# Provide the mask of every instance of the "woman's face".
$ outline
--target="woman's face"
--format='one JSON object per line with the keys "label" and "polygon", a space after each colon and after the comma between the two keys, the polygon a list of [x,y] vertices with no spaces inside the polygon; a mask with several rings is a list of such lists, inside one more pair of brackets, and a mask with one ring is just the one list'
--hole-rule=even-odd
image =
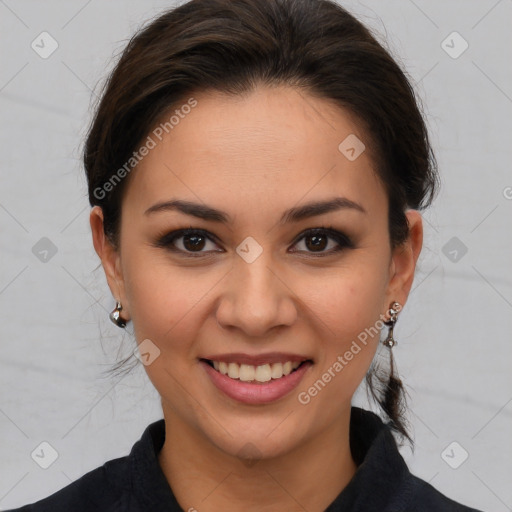
{"label": "woman's face", "polygon": [[[378,345],[378,329],[391,301],[405,302],[412,280],[415,262],[421,245],[421,220],[416,212],[408,212],[414,236],[402,247],[392,252],[389,239],[387,195],[375,173],[369,153],[370,142],[348,114],[331,103],[284,86],[277,88],[260,87],[248,95],[235,97],[212,92],[193,95],[198,103],[162,134],[156,144],[131,173],[123,201],[119,252],[101,248],[100,209],[96,208],[91,215],[96,248],[101,255],[113,295],[123,303],[122,317],[132,320],[137,341],[141,344],[149,377],[160,394],[166,419],[196,434],[199,439],[233,456],[249,448],[263,458],[286,453],[338,426],[349,410],[352,396],[367,371]],[[187,202],[187,208],[154,207],[169,201]],[[169,233],[190,228],[197,232],[172,238]],[[289,362],[303,365],[288,375]]]}

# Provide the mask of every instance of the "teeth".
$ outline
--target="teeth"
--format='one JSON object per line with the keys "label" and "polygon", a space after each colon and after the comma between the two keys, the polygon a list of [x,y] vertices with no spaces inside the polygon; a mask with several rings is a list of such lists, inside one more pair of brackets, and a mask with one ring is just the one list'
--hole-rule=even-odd
{"label": "teeth", "polygon": [[235,363],[229,363],[228,366],[228,373],[227,373],[230,378],[237,379],[239,378],[240,370],[239,366]]}
{"label": "teeth", "polygon": [[271,365],[271,378],[275,379],[279,378],[283,376],[283,367],[282,363],[276,363]]}
{"label": "teeth", "polygon": [[230,363],[219,361],[213,361],[214,368],[222,374],[228,376],[233,379],[238,379],[245,382],[257,381],[258,382],[267,382],[273,379],[278,379],[289,374],[294,370],[299,367],[301,363],[288,361],[284,363],[265,364],[257,366],[244,364]]}
{"label": "teeth", "polygon": [[240,380],[248,382],[254,380],[254,379],[256,371],[255,366],[242,364],[239,368],[239,378]]}
{"label": "teeth", "polygon": [[264,364],[266,365],[261,365],[256,367],[255,375],[255,379],[259,382],[266,382],[271,380],[271,368],[269,364]]}

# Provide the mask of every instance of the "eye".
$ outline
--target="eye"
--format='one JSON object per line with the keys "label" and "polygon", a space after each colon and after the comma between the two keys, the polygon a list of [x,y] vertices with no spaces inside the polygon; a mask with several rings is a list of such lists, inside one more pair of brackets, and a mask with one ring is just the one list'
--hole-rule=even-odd
{"label": "eye", "polygon": [[[153,244],[157,247],[165,248],[173,252],[180,253],[193,257],[200,256],[213,252],[222,252],[222,250],[216,249],[217,245],[215,241],[219,239],[214,235],[204,230],[191,228],[169,232],[161,237]],[[308,230],[295,239],[293,246],[302,245],[304,249],[295,249],[290,252],[303,252],[315,256],[324,256],[335,253],[347,248],[352,248],[353,244],[349,237],[342,233],[330,227],[326,228],[316,228]]]}
{"label": "eye", "polygon": [[[306,249],[295,250],[291,252],[305,252],[317,256],[323,256],[335,253],[347,248],[352,248],[353,244],[349,237],[338,231],[329,227],[330,228],[317,228],[311,229],[300,235],[300,238],[297,239],[294,245],[301,245]],[[330,246],[330,250],[325,250],[325,249]],[[330,239],[331,244],[328,243]]]}
{"label": "eye", "polygon": [[[201,254],[209,252],[222,252],[215,249],[216,244],[211,242],[217,238],[213,235],[203,230],[190,228],[191,229],[182,229],[168,233],[158,239],[156,243],[156,247],[162,247],[170,250],[174,252],[186,253],[188,255],[195,253]],[[211,243],[209,247],[208,241]],[[208,249],[203,251],[204,248]]]}

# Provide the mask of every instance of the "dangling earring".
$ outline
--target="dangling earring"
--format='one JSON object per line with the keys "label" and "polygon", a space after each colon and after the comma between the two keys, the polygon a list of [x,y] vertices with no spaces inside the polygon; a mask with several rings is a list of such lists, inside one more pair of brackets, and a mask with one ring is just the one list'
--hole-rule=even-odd
{"label": "dangling earring", "polygon": [[126,326],[126,322],[120,315],[120,311],[122,310],[122,306],[120,302],[116,300],[116,306],[114,310],[110,313],[109,317],[112,322],[118,326],[118,327],[123,328]]}
{"label": "dangling earring", "polygon": [[397,301],[391,303],[388,313],[389,313],[389,320],[384,322],[389,328],[388,333],[386,337],[382,342],[385,346],[389,347],[390,349],[398,343],[394,338],[393,335],[394,326],[398,318],[398,314],[402,307]]}

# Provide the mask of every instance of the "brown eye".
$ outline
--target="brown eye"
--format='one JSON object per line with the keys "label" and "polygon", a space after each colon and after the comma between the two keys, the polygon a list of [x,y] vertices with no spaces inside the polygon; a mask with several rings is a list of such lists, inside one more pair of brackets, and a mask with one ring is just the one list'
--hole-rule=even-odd
{"label": "brown eye", "polygon": [[219,252],[218,247],[214,241],[215,237],[202,230],[194,229],[183,229],[168,233],[158,239],[154,246],[164,248],[174,252],[188,254],[196,253],[198,256],[212,252]]}
{"label": "brown eye", "polygon": [[294,245],[298,245],[302,244],[305,249],[300,249],[291,252],[303,252],[321,256],[335,253],[347,248],[352,248],[353,244],[347,236],[340,232],[331,228],[315,228],[302,234],[300,238],[296,241]]}
{"label": "brown eye", "polygon": [[328,244],[328,236],[315,234],[305,237],[306,243],[306,247],[310,250],[315,251],[319,250],[320,251],[325,249]]}
{"label": "brown eye", "polygon": [[200,250],[204,248],[206,239],[203,235],[193,234],[190,234],[179,237],[183,239],[183,245],[186,250],[195,251]]}
{"label": "brown eye", "polygon": [[[158,239],[154,246],[158,247],[165,248],[173,252],[191,256],[202,256],[214,252],[223,252],[214,241],[218,239],[214,235],[199,229],[183,229],[168,233]],[[326,256],[354,246],[350,238],[338,231],[331,228],[315,228],[305,232],[292,244],[295,246],[303,244],[303,248],[291,251],[294,252],[304,253],[316,256]]]}

